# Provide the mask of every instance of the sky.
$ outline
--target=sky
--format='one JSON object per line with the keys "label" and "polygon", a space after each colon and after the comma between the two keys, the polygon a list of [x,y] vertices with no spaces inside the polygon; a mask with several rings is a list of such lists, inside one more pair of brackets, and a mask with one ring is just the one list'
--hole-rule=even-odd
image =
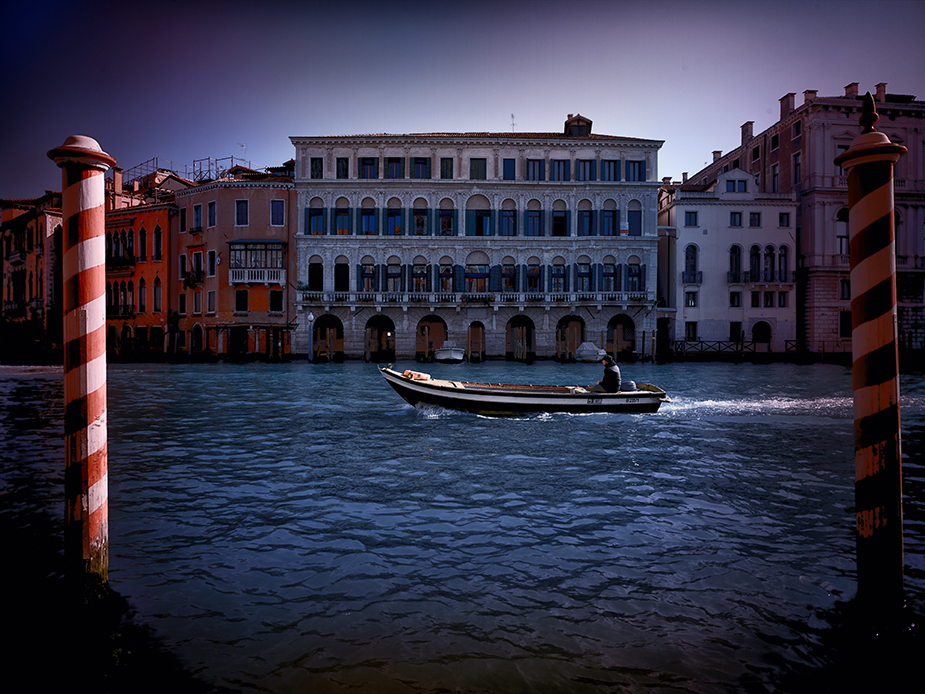
{"label": "sky", "polygon": [[61,188],[61,171],[45,154],[72,135],[90,135],[127,170],[153,158],[192,167],[194,159],[242,157],[258,168],[278,165],[295,156],[290,136],[431,132],[561,132],[567,114],[579,113],[593,120],[593,133],[661,140],[657,177],[691,175],[710,162],[714,150],[728,151],[740,145],[740,125],[753,120],[756,135],[779,119],[779,99],[792,91],[801,105],[804,90],[817,90],[820,96],[842,96],[846,84],[858,81],[861,94],[886,81],[888,93],[925,95],[925,0],[578,0],[573,2],[482,0],[377,0],[223,0],[110,1],[12,0],[0,12],[0,95],[0,199],[32,198]]}

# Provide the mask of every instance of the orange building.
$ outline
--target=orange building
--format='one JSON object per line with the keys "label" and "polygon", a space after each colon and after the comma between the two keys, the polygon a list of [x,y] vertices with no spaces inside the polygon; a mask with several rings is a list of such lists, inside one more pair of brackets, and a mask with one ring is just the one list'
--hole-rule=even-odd
{"label": "orange building", "polygon": [[289,286],[294,249],[290,240],[296,229],[292,213],[296,208],[296,196],[290,171],[284,169],[265,174],[236,165],[217,178],[176,193],[178,220],[175,250],[171,257],[170,305],[177,310],[176,330],[170,348],[176,356],[197,359],[224,357],[236,359],[255,358],[274,360],[286,358],[291,352],[292,309]]}
{"label": "orange building", "polygon": [[45,195],[35,199],[0,201],[2,212],[2,227],[0,231],[0,247],[2,251],[2,318],[0,322],[0,359],[4,362],[59,362],[62,337],[61,298],[61,193],[46,191]]}

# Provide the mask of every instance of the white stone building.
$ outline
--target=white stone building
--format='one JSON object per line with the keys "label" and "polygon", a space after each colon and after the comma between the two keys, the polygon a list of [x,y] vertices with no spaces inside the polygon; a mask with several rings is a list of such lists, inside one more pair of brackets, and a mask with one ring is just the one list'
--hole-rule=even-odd
{"label": "white stone building", "polygon": [[793,194],[760,192],[755,176],[733,167],[708,184],[672,184],[666,181],[659,194],[660,259],[659,294],[676,313],[674,328],[674,350],[689,355],[712,355],[745,351],[782,352],[795,349],[797,304],[795,289],[796,217],[797,205]]}
{"label": "white stone building", "polygon": [[655,327],[657,244],[657,155],[661,141],[592,134],[590,119],[570,115],[561,133],[443,133],[309,137],[291,137],[296,151],[295,185],[298,197],[296,324],[292,351],[319,359],[364,358],[377,361],[416,357],[424,360],[447,340],[467,349],[472,360],[491,358],[570,358],[581,341],[591,341],[625,357],[650,353]]}

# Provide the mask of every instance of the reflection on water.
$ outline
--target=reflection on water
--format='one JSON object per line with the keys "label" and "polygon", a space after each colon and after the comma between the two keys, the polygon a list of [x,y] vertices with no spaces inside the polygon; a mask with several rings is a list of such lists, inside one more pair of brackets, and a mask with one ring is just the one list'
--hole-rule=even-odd
{"label": "reflection on water", "polygon": [[[853,449],[850,370],[834,366],[640,365],[624,367],[624,378],[661,385],[673,399],[655,415],[538,415],[498,420],[434,408],[419,411],[405,404],[367,363],[109,367],[111,583],[195,672],[226,686],[275,692],[359,690],[402,691],[733,691],[773,681],[820,663],[819,645],[831,609],[854,596]],[[925,552],[921,457],[925,418],[925,378],[904,379],[907,593],[918,613],[925,601]],[[62,475],[28,459],[56,444],[61,422],[46,415],[60,393],[53,374],[11,377],[0,373],[4,412],[33,403],[5,427],[3,444],[29,439],[13,459],[47,477],[51,495]],[[600,377],[598,365],[491,364],[430,367],[430,373],[474,380],[593,383]]]}

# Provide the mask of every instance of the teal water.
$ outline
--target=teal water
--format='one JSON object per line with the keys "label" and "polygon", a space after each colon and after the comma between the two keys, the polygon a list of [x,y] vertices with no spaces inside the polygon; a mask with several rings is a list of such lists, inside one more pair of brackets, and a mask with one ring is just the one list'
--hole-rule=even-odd
{"label": "teal water", "polygon": [[[504,420],[407,406],[369,364],[295,365],[110,365],[109,372],[110,581],[185,665],[208,681],[235,689],[275,692],[330,691],[636,691],[643,692],[788,691],[791,679],[838,662],[831,637],[842,606],[855,596],[851,370],[836,366],[688,364],[624,366],[624,379],[656,383],[673,397],[656,415],[534,415]],[[29,483],[53,516],[61,512],[60,371],[0,369],[4,491]],[[925,377],[903,379],[906,587],[912,615],[925,614],[925,470],[921,464],[925,429]],[[397,365],[468,380],[591,383],[601,377],[599,365],[505,364],[418,366]]]}

